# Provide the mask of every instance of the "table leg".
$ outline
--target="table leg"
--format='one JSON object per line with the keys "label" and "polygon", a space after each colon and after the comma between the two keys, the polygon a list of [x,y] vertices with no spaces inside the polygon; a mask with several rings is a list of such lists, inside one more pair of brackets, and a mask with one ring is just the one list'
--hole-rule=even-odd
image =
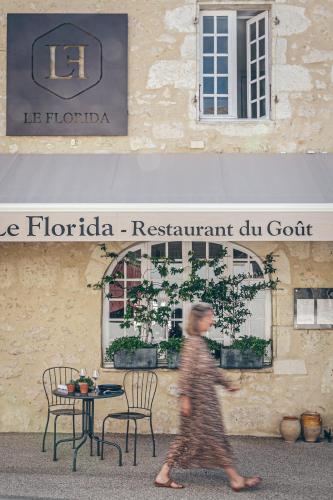
{"label": "table leg", "polygon": [[83,418],[82,422],[83,428],[83,438],[73,452],[73,469],[72,467],[73,472],[76,472],[76,467],[77,455],[79,450],[87,440],[90,435],[90,416],[91,418],[90,412],[91,408],[90,407],[90,401],[88,400],[83,400],[83,407],[82,405],[83,413]]}
{"label": "table leg", "polygon": [[93,456],[93,447],[94,429],[94,402],[93,400],[91,401],[90,416],[89,428],[90,442],[90,456]]}

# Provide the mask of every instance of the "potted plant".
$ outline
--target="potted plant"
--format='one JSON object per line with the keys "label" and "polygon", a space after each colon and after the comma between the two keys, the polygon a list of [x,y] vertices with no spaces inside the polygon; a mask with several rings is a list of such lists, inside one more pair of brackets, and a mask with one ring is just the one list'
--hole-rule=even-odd
{"label": "potted plant", "polygon": [[172,337],[165,341],[160,342],[159,347],[159,351],[162,353],[166,353],[168,368],[178,368],[179,364],[180,357],[180,353],[183,343],[183,337]]}
{"label": "potted plant", "polygon": [[211,339],[207,337],[204,337],[205,342],[206,340],[207,346],[208,348],[214,358],[219,359],[220,359],[221,353],[221,343],[215,340]]}
{"label": "potted plant", "polygon": [[75,380],[71,379],[69,382],[69,383],[66,384],[67,386],[68,393],[74,393],[75,391]]}
{"label": "potted plant", "polygon": [[244,335],[232,341],[231,345],[227,347],[225,345],[221,350],[221,368],[232,368],[236,369],[245,368],[261,368],[263,367],[265,351],[270,344],[272,340],[267,340],[253,336],[248,336]]}
{"label": "potted plant", "polygon": [[80,378],[76,379],[75,382],[75,391],[85,394],[94,389],[94,383],[92,379],[90,377],[80,376]]}
{"label": "potted plant", "polygon": [[157,346],[142,340],[136,336],[129,336],[116,339],[106,348],[106,361],[113,361],[115,368],[121,369],[144,368],[155,368],[157,365]]}

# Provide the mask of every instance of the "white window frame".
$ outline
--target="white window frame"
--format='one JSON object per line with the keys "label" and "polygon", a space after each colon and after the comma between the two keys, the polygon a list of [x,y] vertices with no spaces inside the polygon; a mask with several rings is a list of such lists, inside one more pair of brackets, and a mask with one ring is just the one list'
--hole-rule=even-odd
{"label": "white window frame", "polygon": [[[257,262],[261,269],[263,269],[263,264],[261,259],[251,250],[243,246],[230,242],[210,241],[212,242],[205,242],[208,248],[208,243],[222,244],[227,249],[226,262],[227,266],[226,271],[229,274],[233,272],[234,259],[233,258],[233,250],[237,249],[247,254],[246,264],[246,268],[245,272],[250,272],[250,263],[252,260]],[[104,295],[109,291],[105,289],[103,294],[102,303],[102,361],[104,366],[113,366],[109,363],[105,364],[104,360],[105,350],[109,342],[109,327],[110,323],[119,321],[110,320],[109,315],[109,299]],[[141,255],[146,254],[151,255],[151,246],[160,243],[168,243],[164,241],[155,241],[136,244],[125,249],[121,252],[117,261],[113,261],[108,267],[105,274],[110,274],[118,261],[126,255],[129,251],[133,252],[141,248]],[[272,339],[272,309],[271,290],[264,290],[265,298],[259,300],[265,300],[265,316],[264,333],[263,337],[267,340]],[[182,241],[182,251],[183,257],[182,261],[185,268],[184,279],[188,277],[189,265],[187,258],[189,250],[191,250],[192,241]],[[182,321],[184,334],[188,315],[191,307],[190,303],[185,302],[183,305],[183,317]],[[142,275],[144,276],[148,269],[149,262],[147,259],[143,259]],[[246,331],[246,335],[256,334],[256,332],[251,332],[250,322],[251,316],[247,322]],[[123,329],[124,337],[126,334],[126,329]]]}
{"label": "white window frame", "polygon": [[[200,76],[199,91],[199,115],[201,119],[205,119],[211,121],[218,121],[229,118],[237,118],[237,59],[230,57],[230,54],[237,54],[237,32],[236,28],[237,14],[237,10],[200,10],[200,26],[199,59]],[[214,26],[216,26],[216,17],[219,16],[228,18],[228,95],[228,109],[229,113],[224,115],[220,115],[204,114],[203,99],[204,99],[203,84],[203,79],[204,75],[203,68],[203,40],[205,35],[203,33],[203,18],[206,16],[214,16]],[[217,57],[216,44],[216,36],[214,33],[214,53],[212,53],[215,62]],[[208,95],[206,96],[216,98],[218,93]],[[216,71],[213,75],[215,81],[217,77]]]}
{"label": "white window frame", "polygon": [[[198,31],[197,56],[198,95],[197,104],[197,122],[208,123],[235,121],[248,122],[255,121],[271,120],[271,77],[270,64],[271,42],[271,33],[269,27],[269,20],[270,10],[268,4],[256,5],[257,10],[262,10],[262,12],[253,18],[260,16],[266,16],[265,26],[266,34],[266,55],[265,68],[266,80],[265,84],[266,106],[266,114],[262,117],[252,118],[250,113],[247,118],[238,117],[237,100],[237,17],[238,11],[246,10],[244,6],[237,8],[230,8],[230,10],[211,10],[204,5],[206,4],[201,4],[198,11],[199,27]],[[232,77],[228,87],[229,105],[229,113],[224,115],[203,114],[203,37],[203,17],[206,16],[228,16],[228,30],[230,37],[228,51],[228,73]],[[248,108],[250,103],[249,85],[247,80],[247,87],[248,95],[247,102]],[[249,78],[249,59],[247,53],[247,78]],[[249,51],[249,44],[246,42],[246,50]],[[213,76],[216,78],[216,72]],[[251,3],[248,8],[252,7]]]}

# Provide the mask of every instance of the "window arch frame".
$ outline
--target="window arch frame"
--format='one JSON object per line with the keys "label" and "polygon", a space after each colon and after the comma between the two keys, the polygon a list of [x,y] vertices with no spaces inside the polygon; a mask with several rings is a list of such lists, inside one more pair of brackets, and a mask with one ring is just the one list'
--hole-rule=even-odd
{"label": "window arch frame", "polygon": [[[228,241],[212,241],[202,240],[201,242],[206,244],[206,250],[209,243],[222,245],[228,250],[225,259],[227,266],[225,271],[229,274],[234,273],[234,264],[235,260],[232,253],[235,249],[247,254],[247,269],[245,272],[249,271],[250,261],[256,261],[263,273],[263,263],[261,258],[252,250],[240,244]],[[143,263],[141,276],[149,278],[148,260],[143,257],[144,254],[151,255],[151,249],[153,245],[161,244],[165,244],[167,250],[169,241],[150,241],[132,244],[121,250],[118,259],[114,259],[109,265],[105,271],[104,276],[110,274],[115,268],[118,262],[129,252],[134,252],[141,249],[141,258]],[[110,299],[106,297],[107,290],[105,288],[102,292],[102,320],[101,331],[102,365],[106,367],[112,367],[112,363],[105,361],[105,350],[111,341],[109,334],[110,323],[118,323],[122,320],[111,320],[109,316]],[[261,291],[264,295],[264,335],[261,337],[267,340],[272,339],[272,291],[269,289]],[[180,241],[182,245],[182,263],[185,268],[184,277],[185,279],[188,272],[189,265],[188,260],[188,253],[192,248],[192,243],[200,240],[188,240],[184,241]],[[183,302],[183,315],[182,322],[186,325],[186,321],[191,305],[189,302]],[[240,334],[252,335],[248,326],[244,326],[246,331]],[[249,325],[252,317],[252,314],[246,321],[244,325]],[[258,279],[265,277],[264,273]],[[122,331],[126,334],[126,328]],[[167,339],[167,328],[165,334]],[[255,278],[249,281],[257,279]]]}

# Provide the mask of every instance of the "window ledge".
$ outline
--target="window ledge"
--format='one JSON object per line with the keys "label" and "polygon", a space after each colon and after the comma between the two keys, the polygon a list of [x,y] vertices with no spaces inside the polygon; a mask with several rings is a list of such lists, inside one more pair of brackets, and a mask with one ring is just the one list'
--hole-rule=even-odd
{"label": "window ledge", "polygon": [[[258,369],[223,369],[227,373],[238,373],[236,372],[243,373],[273,373],[273,366],[265,366],[264,368]],[[130,368],[118,369],[110,366],[108,367],[101,367],[100,370],[103,373],[107,373],[111,372],[115,373],[123,373],[131,370]],[[168,368],[167,366],[160,366],[151,369],[154,371],[171,372],[177,372],[177,369]],[[221,366],[216,366],[221,369]]]}
{"label": "window ledge", "polygon": [[248,124],[257,124],[262,123],[267,125],[273,123],[273,120],[269,118],[261,119],[243,119],[235,118],[213,119],[209,119],[204,118],[200,119],[197,119],[196,122],[198,124],[210,124],[208,125],[219,124],[237,123]]}
{"label": "window ledge", "polygon": [[256,373],[262,373],[266,374],[269,373],[273,373],[273,366],[265,366],[264,368],[258,369],[222,369],[227,373],[238,373],[236,372],[243,373],[247,373],[251,374]]}
{"label": "window ledge", "polygon": [[[100,370],[103,373],[113,372],[114,373],[122,373],[133,370],[149,370],[149,369],[141,368],[136,369],[128,368],[119,369],[111,366],[109,367],[101,367]],[[179,370],[174,368],[169,368],[166,366],[158,366],[158,367],[150,369],[152,371],[172,372],[176,372]]]}

